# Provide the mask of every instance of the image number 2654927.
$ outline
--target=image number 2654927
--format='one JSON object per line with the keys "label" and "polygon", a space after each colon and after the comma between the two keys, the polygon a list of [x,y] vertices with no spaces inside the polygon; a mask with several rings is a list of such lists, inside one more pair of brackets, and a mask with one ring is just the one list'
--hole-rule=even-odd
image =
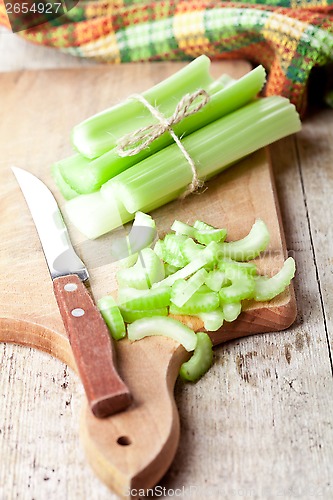
{"label": "image number 2654927", "polygon": [[9,0],[5,2],[7,15],[9,19],[13,33],[36,27],[48,22],[51,22],[64,15],[78,3],[78,0]]}

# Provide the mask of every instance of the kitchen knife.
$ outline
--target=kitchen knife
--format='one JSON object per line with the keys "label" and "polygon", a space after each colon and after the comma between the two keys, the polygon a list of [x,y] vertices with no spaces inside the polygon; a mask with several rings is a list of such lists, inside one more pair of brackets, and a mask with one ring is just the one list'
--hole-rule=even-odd
{"label": "kitchen knife", "polygon": [[63,321],[72,349],[80,377],[84,387],[90,408],[95,416],[100,418],[108,416],[125,409],[130,405],[132,400],[129,390],[117,372],[115,365],[115,353],[108,329],[101,315],[83,282],[90,277],[84,264],[75,252],[70,240],[68,232],[61,213],[54,196],[44,183],[32,174],[20,168],[12,167],[13,172],[25,198],[37,230],[53,283],[54,292]]}

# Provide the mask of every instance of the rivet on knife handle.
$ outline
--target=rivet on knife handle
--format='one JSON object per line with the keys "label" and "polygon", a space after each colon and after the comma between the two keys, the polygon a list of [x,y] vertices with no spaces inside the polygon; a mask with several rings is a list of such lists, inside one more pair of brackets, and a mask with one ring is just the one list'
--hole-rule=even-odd
{"label": "rivet on knife handle", "polygon": [[100,313],[91,298],[87,289],[77,276],[71,275],[54,279],[53,283],[55,296],[57,300],[59,308],[70,342],[82,383],[83,383],[90,407],[95,416],[104,417],[123,410],[128,407],[131,402],[131,396],[126,386],[117,373],[114,366],[114,356],[113,347],[108,329]]}
{"label": "rivet on knife handle", "polygon": [[67,229],[56,201],[52,193],[42,181],[29,172],[14,166],[12,169],[28,205],[39,236],[45,257],[54,285],[54,290],[65,327],[67,331],[75,359],[87,396],[92,411],[98,417],[105,417],[125,409],[131,404],[131,397],[128,389],[117,373],[114,362],[114,355],[112,342],[106,325],[83,282],[90,277],[84,264],[75,251],[71,243]]}

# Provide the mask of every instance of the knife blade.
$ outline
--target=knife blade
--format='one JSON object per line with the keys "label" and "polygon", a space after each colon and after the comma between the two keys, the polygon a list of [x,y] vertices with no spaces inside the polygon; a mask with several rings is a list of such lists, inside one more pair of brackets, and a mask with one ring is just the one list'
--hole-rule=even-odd
{"label": "knife blade", "polygon": [[83,282],[89,280],[89,274],[84,264],[73,248],[68,231],[57,203],[49,188],[39,179],[28,171],[15,167],[11,168],[20,187],[29,209],[37,231],[52,280],[54,293],[71,346],[81,380],[83,384],[90,408],[95,416],[101,418],[109,416],[117,412],[125,410],[132,402],[130,391],[118,374],[115,363],[115,350],[107,327],[97,307]]}

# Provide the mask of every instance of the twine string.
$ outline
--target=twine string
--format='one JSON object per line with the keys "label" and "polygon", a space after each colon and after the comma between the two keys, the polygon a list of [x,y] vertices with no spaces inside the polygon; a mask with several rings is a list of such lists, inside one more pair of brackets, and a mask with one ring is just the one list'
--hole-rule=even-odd
{"label": "twine string", "polygon": [[[175,133],[172,127],[185,118],[197,112],[208,103],[210,98],[207,91],[201,89],[191,94],[186,94],[178,103],[173,114],[168,119],[153,106],[140,94],[135,94],[130,96],[143,104],[157,121],[157,123],[146,126],[126,135],[119,140],[117,146],[117,153],[122,157],[135,155],[148,147],[156,139],[168,131],[184,156],[191,168],[192,174],[192,180],[182,197],[196,191],[205,184],[198,177],[197,169],[193,160],[179,138]],[[199,101],[193,106],[192,106],[195,101]]]}

